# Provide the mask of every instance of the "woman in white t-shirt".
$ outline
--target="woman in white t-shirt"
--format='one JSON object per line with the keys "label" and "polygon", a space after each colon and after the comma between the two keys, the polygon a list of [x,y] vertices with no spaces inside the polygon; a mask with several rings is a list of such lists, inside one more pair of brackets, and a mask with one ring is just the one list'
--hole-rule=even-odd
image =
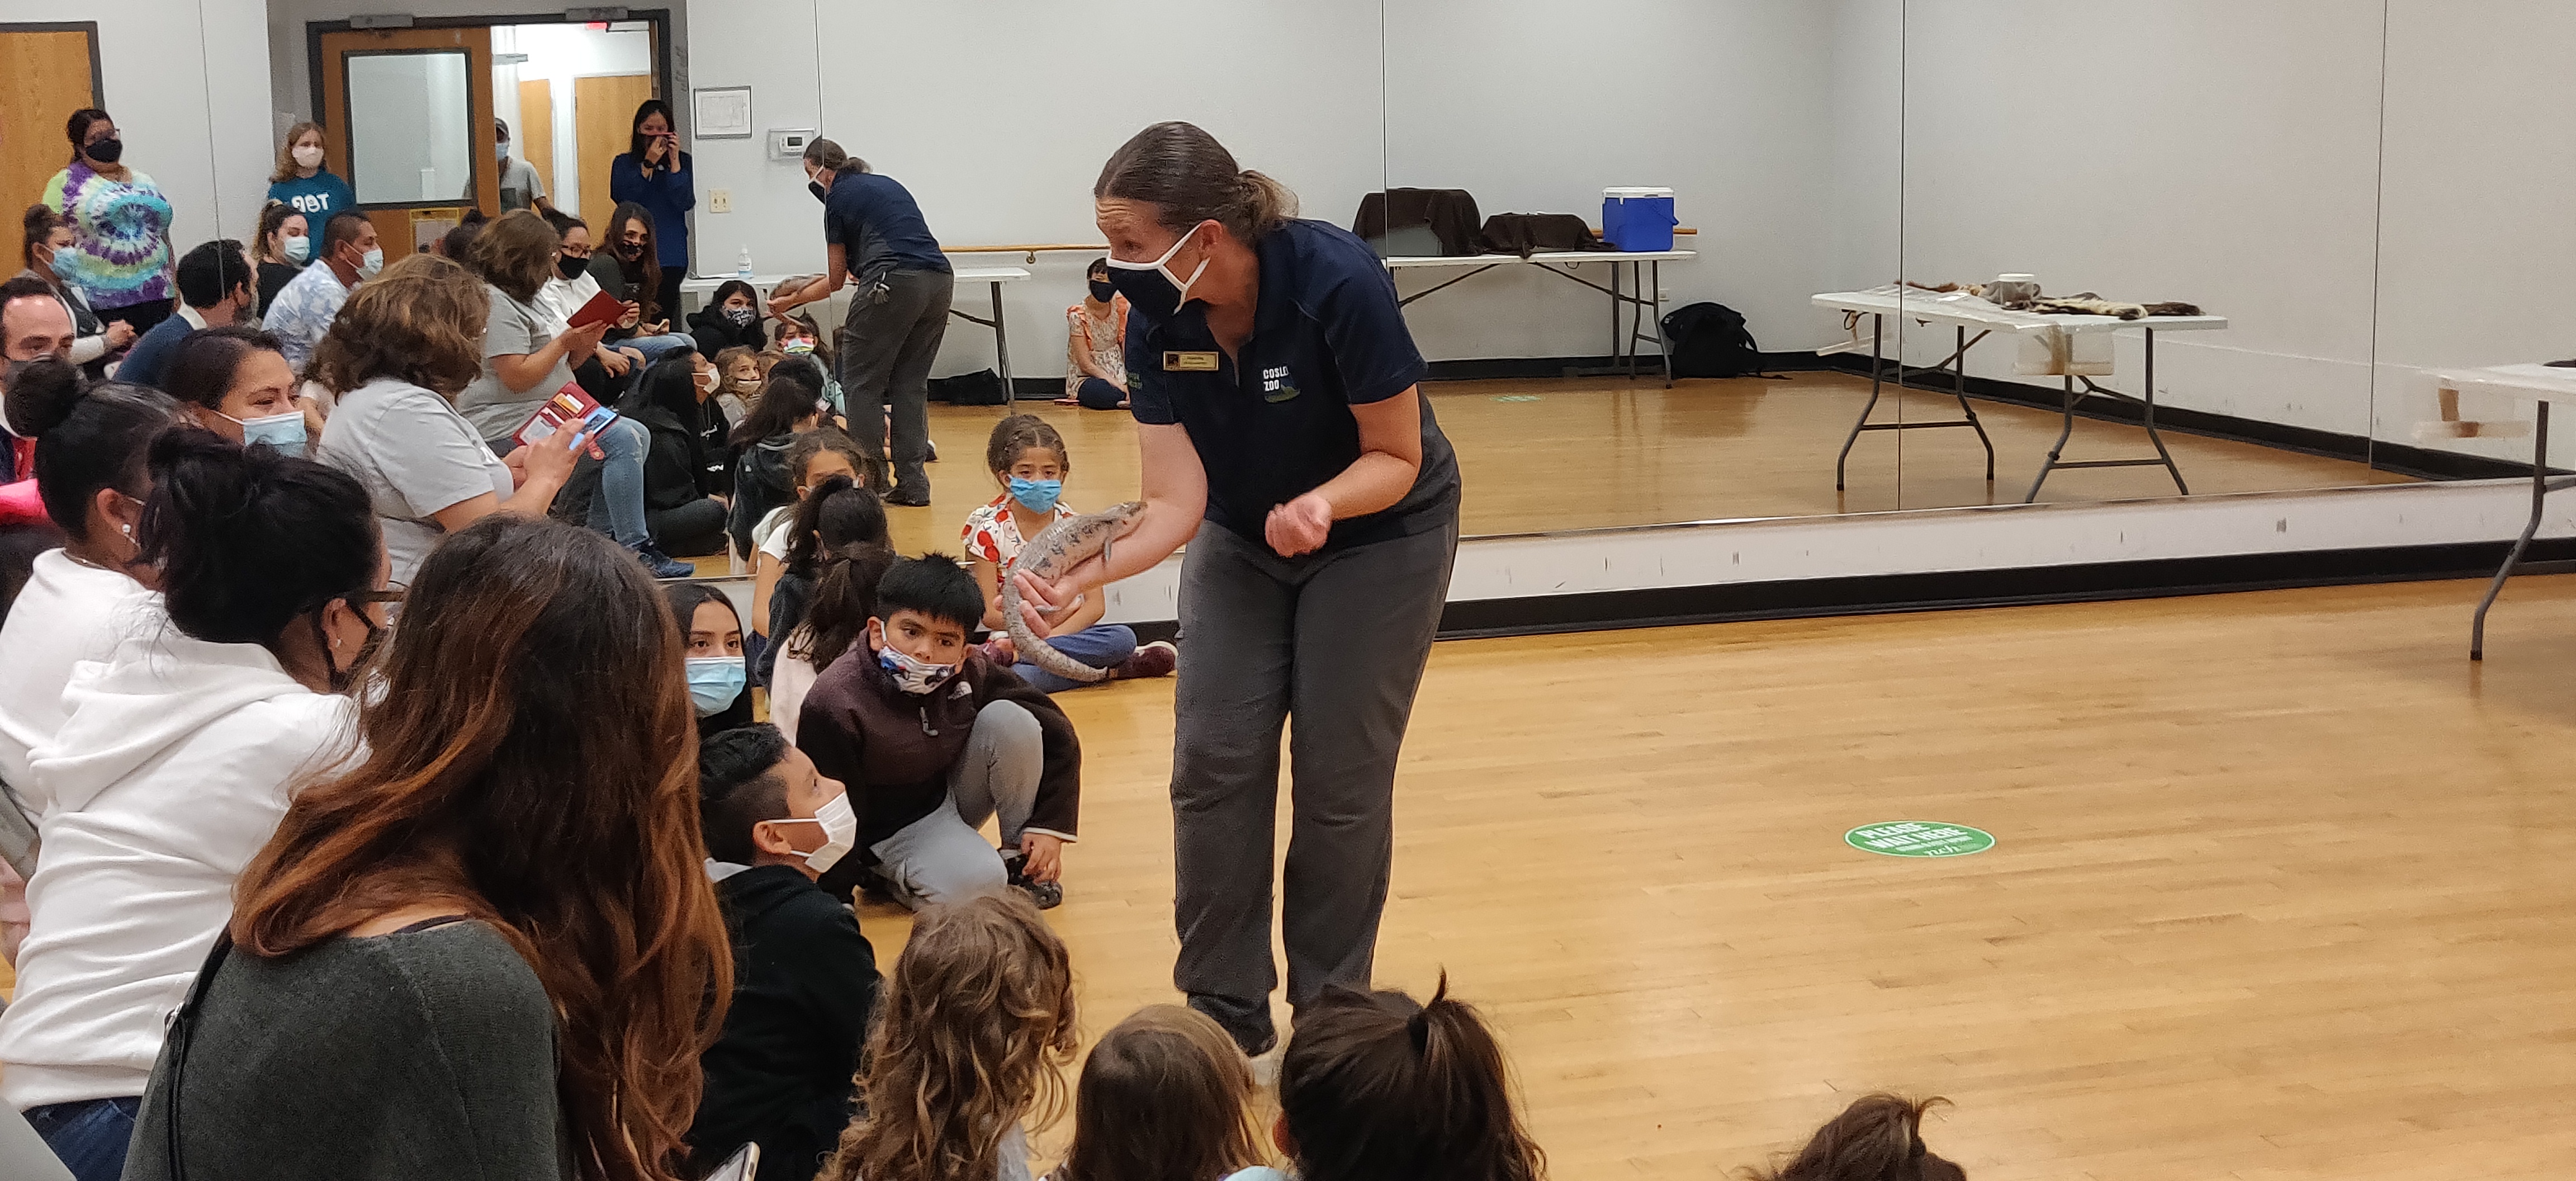
{"label": "woman in white t-shirt", "polygon": [[1127,302],[1110,283],[1106,258],[1094,260],[1087,272],[1088,292],[1084,300],[1068,307],[1068,365],[1065,396],[1056,404],[1102,410],[1126,409],[1128,395],[1125,368],[1125,344],[1128,310]]}
{"label": "woman in white t-shirt", "polygon": [[454,261],[417,253],[395,263],[354,291],[315,353],[311,376],[338,398],[321,438],[323,457],[366,487],[383,528],[392,581],[405,584],[440,538],[498,510],[542,518],[572,472],[582,438],[569,430],[497,457],[474,425],[458,412],[452,400],[483,371],[483,325],[491,307],[486,285]]}
{"label": "woman in white t-shirt", "polygon": [[[558,234],[558,254],[555,260],[555,274],[546,280],[533,303],[546,318],[549,330],[560,335],[568,330],[570,317],[602,291],[599,281],[587,271],[594,247],[585,221],[559,210],[544,214],[546,222]],[[587,360],[598,363],[601,375],[611,381],[621,381],[646,361],[641,351],[602,343]],[[577,379],[581,378],[586,359],[571,358]],[[616,400],[594,391],[593,396],[605,405]]]}

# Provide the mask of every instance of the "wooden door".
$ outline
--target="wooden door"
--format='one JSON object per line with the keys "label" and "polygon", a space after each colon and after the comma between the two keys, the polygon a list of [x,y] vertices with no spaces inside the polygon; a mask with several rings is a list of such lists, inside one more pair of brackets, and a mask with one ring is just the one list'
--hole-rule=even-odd
{"label": "wooden door", "polygon": [[[84,27],[14,28],[0,25],[0,207],[13,219],[28,206],[40,202],[45,185],[68,163],[72,152],[64,130],[72,111],[99,105],[96,89],[95,24]],[[4,269],[15,272],[14,261]]]}
{"label": "wooden door", "polygon": [[629,151],[634,113],[643,102],[655,96],[652,74],[578,77],[574,79],[577,172],[580,179],[581,217],[591,227],[595,241],[604,241],[608,219],[617,204],[611,197],[611,163],[616,155]]}
{"label": "wooden door", "polygon": [[553,169],[553,103],[549,79],[535,79],[518,82],[520,125],[516,130],[516,154],[534,169],[550,201],[558,200]]}
{"label": "wooden door", "polygon": [[[493,72],[489,27],[324,32],[321,38],[322,120],[326,129],[326,152],[330,169],[344,178],[352,178],[348,122],[345,57],[349,54],[386,51],[460,49],[466,50],[469,94],[468,130],[474,182],[474,204],[490,215],[499,211],[499,188],[495,154]],[[425,208],[417,203],[382,205],[365,201],[362,194],[360,205],[377,227],[387,263],[412,253],[413,211]]]}

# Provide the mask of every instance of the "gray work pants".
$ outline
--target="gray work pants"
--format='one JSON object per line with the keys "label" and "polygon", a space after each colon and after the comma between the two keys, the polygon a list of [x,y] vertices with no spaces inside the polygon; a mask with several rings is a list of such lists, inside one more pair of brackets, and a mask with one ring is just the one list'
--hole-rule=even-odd
{"label": "gray work pants", "polygon": [[[894,485],[927,496],[927,383],[946,329],[954,293],[952,273],[923,270],[896,270],[885,275],[881,301],[873,284],[855,284],[837,356],[849,433],[869,456],[879,455],[891,412]],[[871,464],[872,488],[888,489],[882,460]]]}
{"label": "gray work pants", "polygon": [[1257,1044],[1270,1029],[1267,996],[1278,984],[1270,949],[1275,814],[1283,723],[1292,715],[1292,827],[1284,873],[1283,927],[1290,1005],[1303,1008],[1331,984],[1367,989],[1391,861],[1393,788],[1398,753],[1445,599],[1458,536],[1455,516],[1440,529],[1336,552],[1288,560],[1217,525],[1204,526],[1187,546],[1178,605],[1182,625],[1172,788],[1176,858],[1177,987],[1243,1042]]}

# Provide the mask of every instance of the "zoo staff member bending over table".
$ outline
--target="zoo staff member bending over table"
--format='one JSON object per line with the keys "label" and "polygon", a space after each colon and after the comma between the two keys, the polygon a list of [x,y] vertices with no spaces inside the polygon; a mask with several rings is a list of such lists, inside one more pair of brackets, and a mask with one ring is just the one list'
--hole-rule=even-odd
{"label": "zoo staff member bending over table", "polygon": [[1110,245],[1111,280],[1131,304],[1126,365],[1142,460],[1145,513],[1125,541],[1047,585],[1021,575],[1023,593],[1043,609],[1153,566],[1187,541],[1180,593],[1182,633],[1172,787],[1176,845],[1177,986],[1254,1056],[1276,1043],[1268,996],[1278,983],[1269,952],[1273,823],[1282,725],[1292,715],[1294,825],[1287,855],[1283,917],[1290,1005],[1303,1009],[1329,985],[1368,988],[1391,858],[1393,782],[1399,748],[1445,598],[1457,537],[1461,485],[1454,455],[1416,383],[1426,374],[1378,256],[1357,237],[1324,222],[1292,219],[1293,197],[1269,177],[1243,170],[1209,134],[1185,122],[1149,126],[1110,157],[1095,187],[1096,220]]}

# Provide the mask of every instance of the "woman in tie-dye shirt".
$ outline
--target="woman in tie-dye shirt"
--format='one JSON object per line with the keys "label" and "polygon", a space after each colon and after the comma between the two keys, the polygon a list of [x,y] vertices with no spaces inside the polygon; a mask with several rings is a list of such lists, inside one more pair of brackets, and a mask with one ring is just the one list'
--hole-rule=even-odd
{"label": "woman in tie-dye shirt", "polygon": [[79,288],[102,319],[127,323],[140,334],[171,314],[173,287],[172,256],[167,237],[172,215],[171,206],[149,177],[120,163],[124,145],[111,118],[102,110],[86,108],[71,115],[66,131],[75,153],[69,165],[53,177],[45,190],[44,203],[64,215],[75,231],[74,247],[57,255],[54,266],[61,278]]}

